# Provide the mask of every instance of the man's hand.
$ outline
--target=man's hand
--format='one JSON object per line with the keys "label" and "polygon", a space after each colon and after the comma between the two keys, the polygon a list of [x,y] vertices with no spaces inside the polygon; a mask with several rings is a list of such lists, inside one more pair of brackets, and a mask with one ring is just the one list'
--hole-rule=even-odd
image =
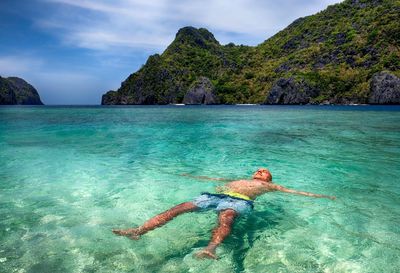
{"label": "man's hand", "polygon": [[332,200],[336,200],[336,197],[334,196],[322,195],[318,194],[315,194],[311,195],[311,196],[319,198],[326,198]]}

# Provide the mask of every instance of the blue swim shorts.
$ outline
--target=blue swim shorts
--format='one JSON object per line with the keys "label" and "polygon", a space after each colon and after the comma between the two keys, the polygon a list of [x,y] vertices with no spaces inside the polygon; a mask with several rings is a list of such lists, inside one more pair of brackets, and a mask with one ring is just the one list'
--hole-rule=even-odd
{"label": "blue swim shorts", "polygon": [[204,192],[199,196],[192,201],[194,205],[195,205],[202,209],[213,209],[217,211],[223,211],[221,210],[231,209],[235,210],[238,214],[245,214],[250,212],[253,208],[253,201],[237,198],[228,195],[222,194],[215,194]]}

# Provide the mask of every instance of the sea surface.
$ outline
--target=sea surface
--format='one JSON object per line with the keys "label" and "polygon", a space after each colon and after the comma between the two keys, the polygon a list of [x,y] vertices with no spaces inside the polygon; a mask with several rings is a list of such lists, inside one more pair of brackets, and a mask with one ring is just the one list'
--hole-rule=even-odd
{"label": "sea surface", "polygon": [[[283,272],[400,272],[400,107],[392,106],[144,106],[118,107],[16,107],[0,107],[0,272],[37,273],[116,272],[244,272],[248,273]],[[266,194],[256,199],[254,213],[239,218],[230,237],[217,249],[218,260],[197,260],[192,255],[207,245],[212,228],[216,225],[217,214],[212,211],[189,213],[178,217],[168,224],[145,235],[137,241],[113,235],[111,229],[133,227],[176,204],[191,200],[203,191],[211,191],[222,182],[195,179],[181,174],[233,179],[248,178],[259,167],[270,168],[275,182],[289,188],[337,196],[335,201],[275,192]]]}

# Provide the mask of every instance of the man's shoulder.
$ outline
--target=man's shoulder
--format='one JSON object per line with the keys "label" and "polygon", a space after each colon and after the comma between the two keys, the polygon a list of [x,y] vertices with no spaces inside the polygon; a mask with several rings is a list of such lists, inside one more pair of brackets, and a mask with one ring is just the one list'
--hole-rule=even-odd
{"label": "man's shoulder", "polygon": [[241,179],[237,179],[239,180],[233,180],[230,182],[249,182],[252,180]]}
{"label": "man's shoulder", "polygon": [[278,184],[270,183],[270,185],[271,189],[278,190],[285,188],[284,187]]}

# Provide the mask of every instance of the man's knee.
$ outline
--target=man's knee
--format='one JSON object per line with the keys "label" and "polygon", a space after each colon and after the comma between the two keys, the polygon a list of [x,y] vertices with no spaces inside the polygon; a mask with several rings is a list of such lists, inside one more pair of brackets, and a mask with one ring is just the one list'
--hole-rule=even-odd
{"label": "man's knee", "polygon": [[233,218],[237,216],[237,212],[235,210],[231,209],[227,209],[221,212],[223,213],[223,214],[228,217],[232,217]]}
{"label": "man's knee", "polygon": [[228,209],[221,211],[220,214],[222,217],[229,218],[234,218],[236,217],[238,213],[235,210],[231,209]]}
{"label": "man's knee", "polygon": [[230,226],[233,222],[235,218],[238,214],[235,210],[229,209],[222,211],[220,213],[219,221],[220,219],[220,224],[224,226]]}

